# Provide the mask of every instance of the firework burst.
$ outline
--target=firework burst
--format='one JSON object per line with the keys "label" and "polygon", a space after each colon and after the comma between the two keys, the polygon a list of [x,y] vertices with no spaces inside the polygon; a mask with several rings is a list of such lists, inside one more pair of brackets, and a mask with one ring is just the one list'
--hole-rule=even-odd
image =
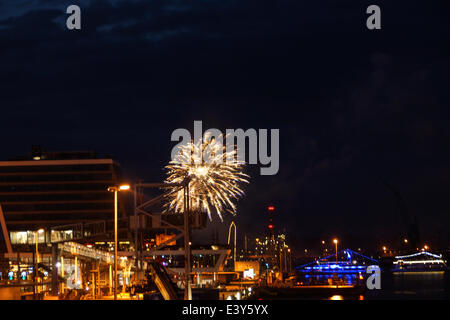
{"label": "firework burst", "polygon": [[[245,162],[237,160],[237,152],[236,148],[227,152],[223,144],[222,135],[217,140],[205,134],[205,139],[179,146],[179,152],[171,162],[166,166],[168,178],[164,181],[167,183],[181,183],[187,178],[189,178],[189,202],[191,210],[206,211],[210,220],[213,212],[217,214],[222,221],[222,214],[226,212],[236,215],[236,206],[234,201],[245,195],[239,184],[250,182],[246,179],[250,177],[242,172]],[[184,193],[182,188],[175,192],[169,192],[166,196],[165,211],[173,211],[179,213],[184,212]]]}

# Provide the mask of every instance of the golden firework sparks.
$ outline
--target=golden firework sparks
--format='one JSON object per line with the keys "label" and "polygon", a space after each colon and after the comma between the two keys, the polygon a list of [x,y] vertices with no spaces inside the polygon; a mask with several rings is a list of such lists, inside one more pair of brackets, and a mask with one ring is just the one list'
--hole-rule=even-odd
{"label": "golden firework sparks", "polygon": [[[179,152],[175,158],[166,166],[168,178],[164,181],[167,183],[181,183],[187,178],[189,178],[189,201],[191,210],[206,211],[210,220],[213,212],[217,214],[222,221],[223,212],[228,212],[234,215],[236,214],[236,206],[234,202],[245,194],[239,185],[242,183],[250,183],[247,179],[249,176],[242,172],[245,162],[237,159],[237,148],[227,151],[223,144],[222,135],[215,139],[206,134],[205,139],[179,146]],[[166,196],[165,211],[173,211],[179,213],[184,212],[184,193],[182,188],[176,192],[169,192]]]}

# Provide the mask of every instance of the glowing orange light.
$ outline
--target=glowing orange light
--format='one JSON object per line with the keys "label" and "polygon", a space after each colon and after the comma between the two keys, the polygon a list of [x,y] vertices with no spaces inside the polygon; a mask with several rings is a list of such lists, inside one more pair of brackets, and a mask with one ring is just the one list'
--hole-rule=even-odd
{"label": "glowing orange light", "polygon": [[275,209],[275,207],[273,206],[269,206],[268,209],[270,211],[274,211]]}

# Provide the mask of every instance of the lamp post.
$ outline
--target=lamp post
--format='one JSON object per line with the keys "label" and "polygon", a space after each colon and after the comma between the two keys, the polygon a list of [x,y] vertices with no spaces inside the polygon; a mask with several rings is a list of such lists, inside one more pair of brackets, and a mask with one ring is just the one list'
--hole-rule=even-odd
{"label": "lamp post", "polygon": [[292,261],[291,250],[292,249],[288,248],[289,258],[289,272],[291,272],[292,268]]}
{"label": "lamp post", "polygon": [[185,260],[185,285],[184,300],[192,300],[191,281],[191,275],[190,277],[191,269],[191,253],[190,230],[189,222],[190,204],[189,180],[186,180],[183,192],[184,194],[184,238]]}
{"label": "lamp post", "polygon": [[334,239],[333,242],[335,244],[336,254],[336,264],[338,261],[338,254],[337,256],[338,252],[337,249],[338,239]]}
{"label": "lamp post", "polygon": [[34,289],[35,293],[34,299],[36,300],[36,294],[39,288],[37,285],[38,279],[38,262],[39,264],[38,255],[38,236],[39,234],[44,232],[44,229],[40,228],[34,232],[35,236],[35,280],[34,278],[35,285],[34,283],[35,291]]}
{"label": "lamp post", "polygon": [[118,185],[120,186],[116,186],[110,187],[109,186],[108,191],[113,192],[114,192],[114,300],[117,300],[117,289],[118,285],[117,272],[117,250],[118,244],[117,237],[118,207],[118,192],[121,191],[126,191],[130,189],[130,185]]}

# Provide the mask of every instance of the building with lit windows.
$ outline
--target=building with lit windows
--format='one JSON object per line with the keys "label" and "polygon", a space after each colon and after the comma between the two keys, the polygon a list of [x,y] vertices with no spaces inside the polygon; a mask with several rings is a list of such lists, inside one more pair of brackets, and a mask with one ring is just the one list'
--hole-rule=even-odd
{"label": "building with lit windows", "polygon": [[[120,165],[110,157],[100,157],[93,152],[44,152],[39,148],[34,147],[30,156],[14,158],[7,161],[0,161],[0,202],[12,244],[15,245],[35,243],[35,231],[42,228],[46,231],[38,235],[40,242],[47,242],[50,236],[48,232],[51,227],[77,224],[92,221],[112,220],[114,211],[114,199],[112,194],[107,191],[108,186],[115,185],[120,181]],[[126,202],[120,200],[119,217],[125,216]]]}
{"label": "building with lit windows", "polygon": [[271,269],[275,268],[283,272],[290,272],[292,268],[292,257],[291,248],[287,245],[285,234],[279,234],[275,235],[270,235],[260,238],[250,239],[247,248],[247,252],[242,252],[241,259],[245,256],[249,259],[256,259],[260,261],[262,269]]}
{"label": "building with lit windows", "polygon": [[[28,156],[11,158],[7,161],[0,161],[0,212],[2,225],[0,238],[1,268],[2,278],[5,279],[7,273],[13,270],[32,270],[36,262],[35,251],[39,250],[39,261],[42,265],[51,266],[52,255],[51,244],[72,241],[92,247],[96,243],[104,243],[108,250],[112,251],[113,237],[114,195],[106,189],[121,182],[121,172],[119,164],[109,156],[100,156],[93,152],[46,152],[36,145]],[[119,237],[123,250],[129,250],[130,244],[127,213],[132,211],[129,199],[130,195],[119,194]],[[69,271],[73,266],[73,256],[66,259],[65,268]],[[20,264],[18,262],[17,253],[20,253]],[[8,254],[15,257],[4,259]],[[41,272],[49,273],[44,267]],[[26,273],[24,278],[30,278]]]}

